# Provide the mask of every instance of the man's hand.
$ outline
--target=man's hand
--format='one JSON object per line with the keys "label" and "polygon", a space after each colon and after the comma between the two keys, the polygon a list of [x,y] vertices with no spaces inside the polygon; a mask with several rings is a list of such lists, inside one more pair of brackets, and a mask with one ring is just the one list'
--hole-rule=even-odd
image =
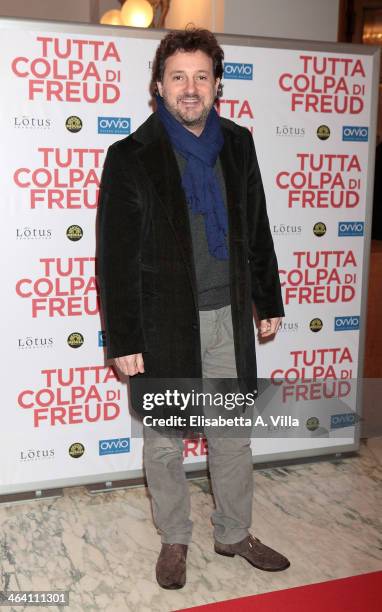
{"label": "man's hand", "polygon": [[139,373],[144,373],[144,363],[142,353],[119,357],[114,359],[117,366],[122,373],[126,375],[133,376]]}
{"label": "man's hand", "polygon": [[276,318],[264,319],[260,321],[260,325],[259,332],[261,338],[263,338],[276,334],[281,324],[281,317]]}

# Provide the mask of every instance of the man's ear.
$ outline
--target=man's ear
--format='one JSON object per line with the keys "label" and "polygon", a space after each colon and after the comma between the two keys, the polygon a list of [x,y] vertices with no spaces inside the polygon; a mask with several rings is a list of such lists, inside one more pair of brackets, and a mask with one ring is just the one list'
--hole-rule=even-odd
{"label": "man's ear", "polygon": [[158,91],[160,96],[162,96],[163,88],[163,86],[161,82],[157,81],[156,83]]}
{"label": "man's ear", "polygon": [[219,88],[221,81],[220,77],[219,79],[218,77],[215,82],[215,96],[217,96]]}

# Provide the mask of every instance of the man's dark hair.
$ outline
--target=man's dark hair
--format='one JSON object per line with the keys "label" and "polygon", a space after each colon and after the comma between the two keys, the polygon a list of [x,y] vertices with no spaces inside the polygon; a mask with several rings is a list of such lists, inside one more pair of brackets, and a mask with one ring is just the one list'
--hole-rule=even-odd
{"label": "man's dark hair", "polygon": [[[183,31],[173,31],[166,35],[161,41],[156,52],[153,64],[150,91],[153,96],[158,93],[156,82],[162,82],[166,59],[178,51],[193,52],[200,50],[212,59],[213,69],[215,79],[222,78],[224,53],[213,34],[208,29],[192,28],[188,28]],[[220,84],[218,90],[217,97],[222,94],[222,85]]]}

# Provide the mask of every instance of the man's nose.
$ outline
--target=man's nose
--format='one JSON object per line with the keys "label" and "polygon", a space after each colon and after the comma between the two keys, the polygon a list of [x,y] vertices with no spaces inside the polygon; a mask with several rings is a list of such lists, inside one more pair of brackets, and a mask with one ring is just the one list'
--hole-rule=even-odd
{"label": "man's nose", "polygon": [[193,78],[188,78],[185,85],[186,92],[189,94],[192,94],[196,92],[196,84]]}

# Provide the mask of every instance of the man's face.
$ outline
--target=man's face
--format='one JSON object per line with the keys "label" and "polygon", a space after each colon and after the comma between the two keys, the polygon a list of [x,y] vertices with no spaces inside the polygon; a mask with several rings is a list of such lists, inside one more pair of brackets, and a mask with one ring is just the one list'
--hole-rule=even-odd
{"label": "man's face", "polygon": [[163,81],[157,83],[158,91],[163,98],[166,108],[182,125],[197,135],[202,132],[209,112],[213,106],[220,80],[214,78],[212,59],[202,51],[198,50],[194,52],[178,51],[166,59],[164,70]]}

